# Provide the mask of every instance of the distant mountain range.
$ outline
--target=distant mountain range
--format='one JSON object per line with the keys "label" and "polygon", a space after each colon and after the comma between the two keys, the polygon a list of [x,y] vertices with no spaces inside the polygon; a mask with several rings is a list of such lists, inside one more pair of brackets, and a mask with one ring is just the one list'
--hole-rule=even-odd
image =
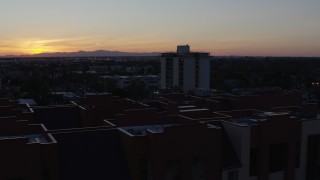
{"label": "distant mountain range", "polygon": [[88,51],[68,52],[49,52],[31,55],[18,55],[20,56],[14,55],[9,55],[4,57],[88,57],[115,56],[157,56],[161,54],[157,52],[141,52],[143,53],[137,52],[127,52],[115,51],[101,50],[97,50],[95,51]]}

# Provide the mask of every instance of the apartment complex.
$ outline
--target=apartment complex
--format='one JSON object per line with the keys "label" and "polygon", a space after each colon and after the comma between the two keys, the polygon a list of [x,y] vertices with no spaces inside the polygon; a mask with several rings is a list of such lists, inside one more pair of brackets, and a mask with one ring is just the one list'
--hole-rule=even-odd
{"label": "apartment complex", "polygon": [[0,179],[97,179],[148,180],[289,180],[310,180],[319,179],[319,158],[320,128],[319,109],[317,104],[307,103],[302,102],[301,94],[297,91],[287,91],[276,88],[271,89],[246,89],[236,95],[229,95],[225,94],[202,97],[180,94],[166,94],[152,100],[140,102],[127,99],[122,99],[111,94],[90,94],[67,105],[51,106],[30,106],[6,99],[0,99],[0,145],[3,152],[1,158],[1,167],[6,170],[0,174]]}
{"label": "apartment complex", "polygon": [[45,126],[40,124],[33,124],[33,110],[27,105],[20,104],[16,101],[11,101],[7,99],[0,99],[0,147],[1,151],[0,156],[0,169],[1,167],[0,179],[7,180],[23,179],[42,180],[57,180],[59,179],[57,142],[50,133],[47,132]]}

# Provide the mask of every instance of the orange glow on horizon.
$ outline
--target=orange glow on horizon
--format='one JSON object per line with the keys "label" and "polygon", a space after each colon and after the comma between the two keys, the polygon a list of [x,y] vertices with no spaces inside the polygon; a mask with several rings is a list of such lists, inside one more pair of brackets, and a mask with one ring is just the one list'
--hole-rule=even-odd
{"label": "orange glow on horizon", "polygon": [[[210,52],[212,56],[236,55],[243,56],[313,56],[317,56],[315,52],[316,47],[302,46],[293,47],[289,50],[286,42],[279,42],[275,40],[263,38],[256,41],[245,37],[241,38],[215,38],[216,40],[211,40],[209,42],[190,40],[159,40],[154,37],[150,38],[139,37],[135,38],[125,37],[114,38],[101,36],[94,37],[81,37],[59,38],[49,38],[17,39],[10,41],[4,42],[0,50],[0,56],[7,55],[29,55],[45,53],[64,52],[76,52],[81,50],[85,51],[106,50],[111,51],[134,52],[161,52],[176,51],[176,45],[183,44],[191,44],[191,51],[197,51]],[[290,44],[295,44],[294,42]]]}

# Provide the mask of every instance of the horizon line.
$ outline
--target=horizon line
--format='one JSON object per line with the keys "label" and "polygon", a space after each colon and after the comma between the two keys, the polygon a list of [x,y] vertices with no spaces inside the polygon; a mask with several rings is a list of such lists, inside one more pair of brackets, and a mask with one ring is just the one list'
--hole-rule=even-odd
{"label": "horizon line", "polygon": [[[154,52],[156,51],[150,52],[138,52],[130,51],[112,50],[108,50],[99,49],[95,50],[86,50],[70,51],[44,52],[36,54],[12,54],[0,55],[0,59],[7,58],[50,58],[57,57],[61,58],[76,57],[115,57],[130,56],[134,57],[135,55],[107,55],[97,55],[89,56],[91,55],[73,56],[67,56],[69,55],[63,56],[54,56],[54,54],[61,54],[82,53],[80,52],[89,53],[93,53],[99,51],[119,53],[126,53],[131,54],[129,53],[136,54],[157,54],[161,55],[161,53],[165,53],[176,52],[174,51],[168,51]],[[301,55],[297,56],[289,55],[240,55],[232,54],[226,55],[228,54],[216,55],[212,55],[215,53],[209,52],[211,57],[287,57],[298,58],[296,57],[303,58],[320,58],[320,56],[313,56]],[[194,52],[206,52],[204,51],[191,51]],[[157,55],[150,55],[150,57],[155,56],[159,56]],[[52,54],[52,56],[49,55]]]}

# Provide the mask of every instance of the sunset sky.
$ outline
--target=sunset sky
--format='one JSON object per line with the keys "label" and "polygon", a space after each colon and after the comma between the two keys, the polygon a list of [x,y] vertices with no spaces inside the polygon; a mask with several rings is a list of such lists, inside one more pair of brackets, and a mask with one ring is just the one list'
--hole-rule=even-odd
{"label": "sunset sky", "polygon": [[175,50],[177,44],[190,44],[193,51],[207,51],[215,55],[233,55],[308,56],[320,56],[320,0],[270,0],[264,1],[248,0],[122,0],[0,0],[0,55],[16,54],[35,54],[43,52],[66,52],[84,50],[88,51],[95,50],[114,50],[134,52],[158,52]]}

